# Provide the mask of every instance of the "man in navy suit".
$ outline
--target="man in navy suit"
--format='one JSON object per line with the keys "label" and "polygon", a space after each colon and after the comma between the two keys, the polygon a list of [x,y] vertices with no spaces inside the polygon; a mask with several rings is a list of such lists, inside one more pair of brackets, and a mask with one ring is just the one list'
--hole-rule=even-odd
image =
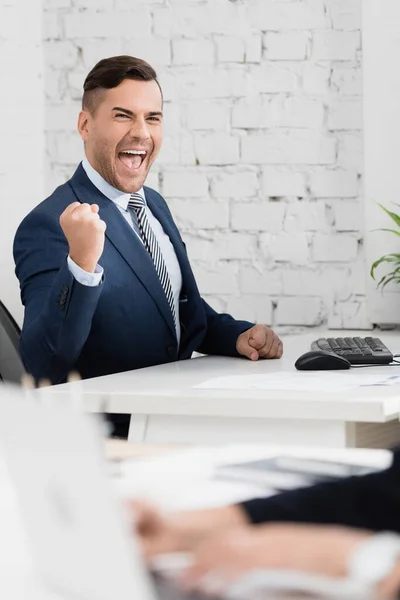
{"label": "man in navy suit", "polygon": [[25,312],[20,349],[25,368],[37,379],[46,378],[55,383],[63,382],[70,371],[78,371],[83,378],[98,376],[190,358],[193,351],[209,354],[247,357],[252,360],[260,358],[281,358],[282,343],[273,331],[264,325],[235,320],[229,315],[216,313],[200,296],[187,256],[185,246],[166,203],[159,193],[142,185],[162,144],[162,93],[153,68],[140,59],[126,56],[103,59],[90,72],[84,84],[83,104],[77,127],[84,143],[86,157],[69,181],[59,187],[24,219],[17,232],[14,243],[14,255]]}

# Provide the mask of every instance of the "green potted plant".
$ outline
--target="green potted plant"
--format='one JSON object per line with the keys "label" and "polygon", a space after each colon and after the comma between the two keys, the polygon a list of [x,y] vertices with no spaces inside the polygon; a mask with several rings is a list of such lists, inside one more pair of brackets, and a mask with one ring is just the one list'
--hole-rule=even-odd
{"label": "green potted plant", "polygon": [[[382,290],[391,282],[400,283],[400,254],[392,253],[383,256],[373,263],[370,273],[373,279],[375,280],[376,269],[383,263],[388,263],[392,268],[392,270],[381,277],[376,286]],[[378,205],[390,216],[398,229],[391,229],[387,228],[379,229],[379,231],[387,231],[393,233],[398,236],[400,236],[400,215],[397,214],[389,210],[381,204]]]}

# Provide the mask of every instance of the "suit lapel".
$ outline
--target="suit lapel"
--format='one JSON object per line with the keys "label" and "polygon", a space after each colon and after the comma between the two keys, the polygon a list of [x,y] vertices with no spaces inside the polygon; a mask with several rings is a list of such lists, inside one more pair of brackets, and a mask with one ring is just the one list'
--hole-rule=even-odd
{"label": "suit lapel", "polygon": [[[175,327],[171,311],[153,262],[149,254],[143,245],[124,218],[114,203],[101,193],[89,180],[81,164],[71,179],[70,183],[78,200],[82,203],[98,203],[100,216],[107,224],[106,237],[119,253],[147,290],[154,300],[161,314],[175,336]],[[165,223],[161,220],[163,227]]]}

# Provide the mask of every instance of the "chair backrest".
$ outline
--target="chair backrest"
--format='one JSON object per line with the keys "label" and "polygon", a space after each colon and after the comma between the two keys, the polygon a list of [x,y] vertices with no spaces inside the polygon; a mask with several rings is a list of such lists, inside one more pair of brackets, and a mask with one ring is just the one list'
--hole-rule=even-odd
{"label": "chair backrest", "polygon": [[25,371],[19,353],[19,342],[20,330],[17,324],[9,312],[0,301],[0,380],[9,382],[20,383],[21,378]]}

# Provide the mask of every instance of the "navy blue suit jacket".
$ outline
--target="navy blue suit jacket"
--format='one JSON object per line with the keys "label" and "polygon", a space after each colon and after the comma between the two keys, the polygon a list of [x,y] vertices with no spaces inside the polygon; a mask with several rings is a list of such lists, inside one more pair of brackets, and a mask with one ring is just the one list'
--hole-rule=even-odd
{"label": "navy blue suit jacket", "polygon": [[[80,165],[71,179],[56,189],[52,195],[34,209],[19,226],[14,242],[14,256],[25,314],[20,344],[20,351],[26,370],[36,378],[48,378],[54,383],[63,382],[70,371],[76,370],[85,378],[135,369],[188,358],[195,351],[210,354],[237,356],[235,344],[239,334],[251,327],[252,323],[234,320],[231,316],[217,313],[201,298],[187,256],[185,246],[166,203],[156,191],[145,187],[146,198],[150,209],[162,225],[173,245],[181,268],[183,282],[180,303],[181,340],[178,348],[174,324],[170,309],[151,258],[116,206],[93,185]],[[60,214],[74,201],[99,204],[101,217],[107,224],[105,247],[100,261],[105,275],[103,282],[97,287],[87,287],[77,282],[67,268],[68,244],[59,223]]]}

